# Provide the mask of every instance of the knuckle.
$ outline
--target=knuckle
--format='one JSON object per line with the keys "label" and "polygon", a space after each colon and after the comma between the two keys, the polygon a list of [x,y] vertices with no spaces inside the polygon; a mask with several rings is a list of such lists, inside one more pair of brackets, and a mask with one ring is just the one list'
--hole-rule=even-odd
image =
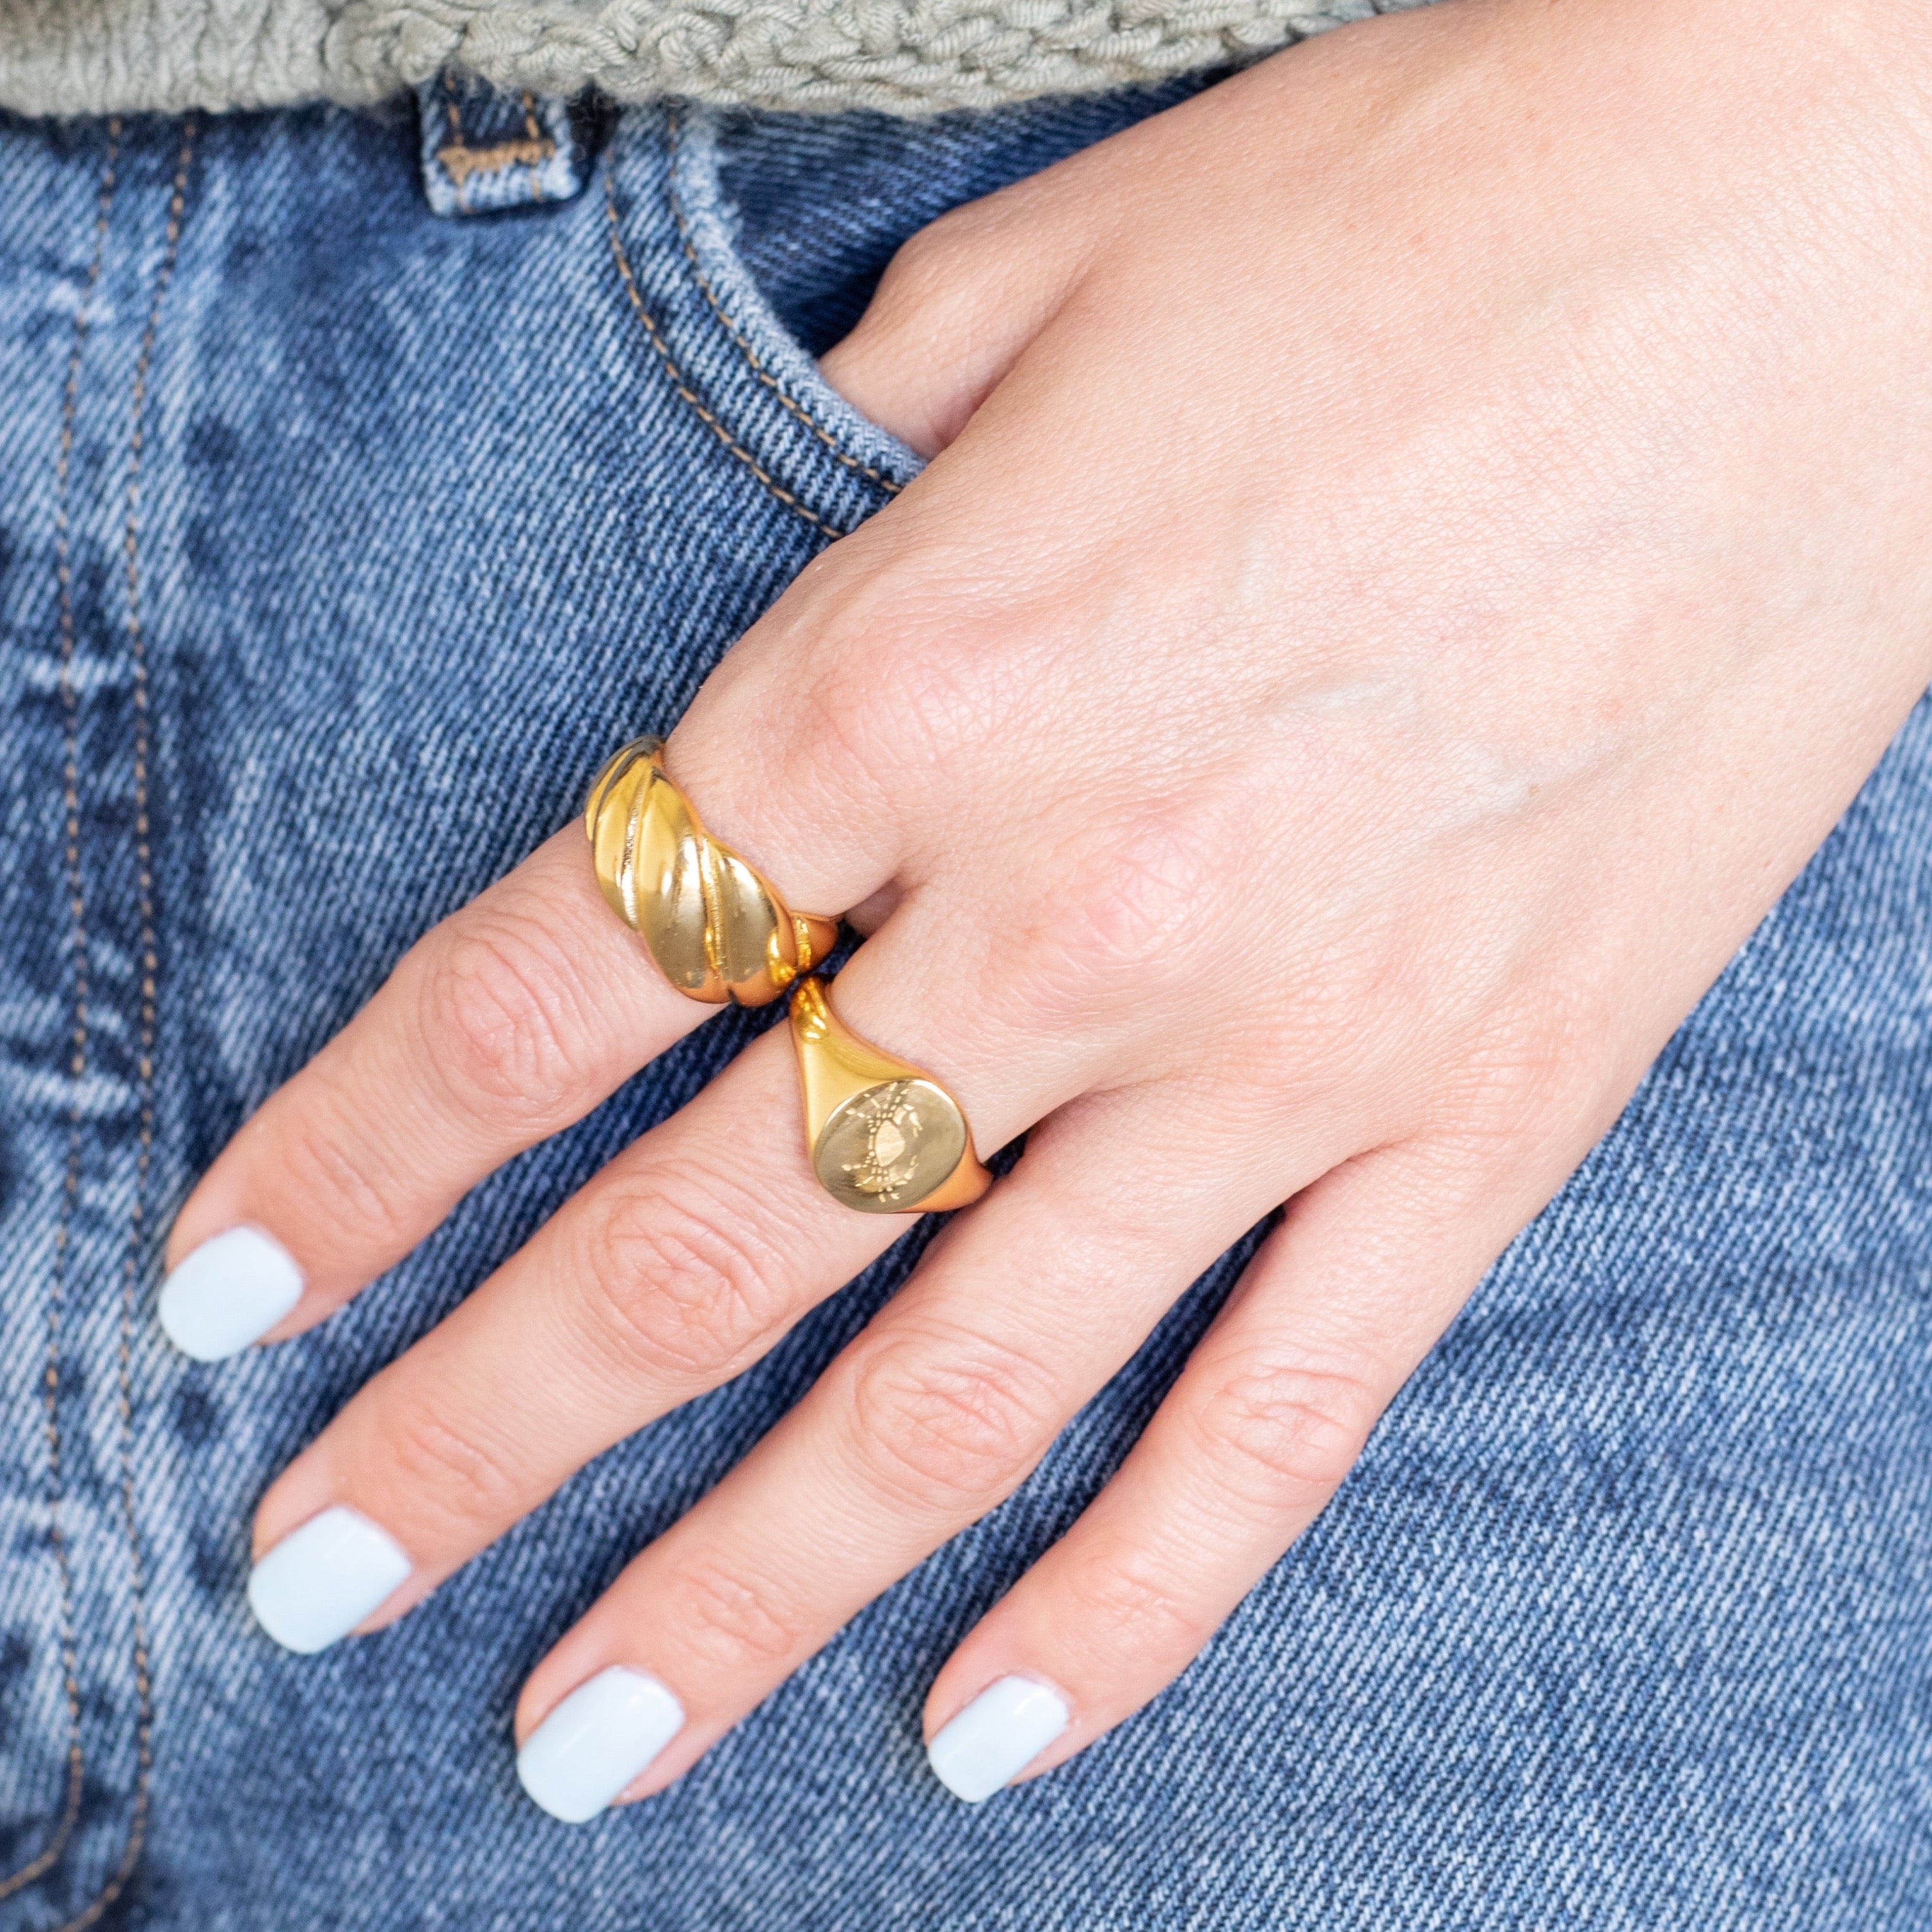
{"label": "knuckle", "polygon": [[753,1578],[711,1558],[700,1558],[681,1566],[669,1591],[668,1612],[682,1639],[700,1654],[727,1668],[748,1659],[762,1664],[780,1666],[805,1646],[804,1618],[797,1604],[767,1579]]}
{"label": "knuckle", "polygon": [[932,776],[972,752],[996,728],[991,697],[968,652],[956,648],[954,628],[961,620],[935,604],[924,587],[901,586],[890,562],[851,590],[846,608],[836,614],[814,675],[803,694],[802,744],[815,764],[830,758],[864,771],[889,799],[930,784]]}
{"label": "knuckle", "polygon": [[[836,850],[843,826],[862,830],[867,848],[896,832],[902,813],[906,748],[896,736],[892,712],[879,689],[890,677],[862,635],[870,586],[855,586],[841,578],[810,599],[809,622],[794,620],[795,646],[775,697],[770,684],[730,692],[722,717],[706,712],[702,742],[694,742],[687,724],[678,742],[680,777],[712,808],[721,798],[730,800],[730,830],[735,841],[767,856],[784,849],[790,829],[800,824],[826,827]],[[748,766],[734,748],[748,742],[759,744],[761,755]]]}
{"label": "knuckle", "polygon": [[316,1225],[326,1225],[337,1251],[398,1255],[413,1245],[422,1231],[406,1207],[394,1180],[395,1164],[358,1119],[346,1098],[326,1091],[320,1104],[297,1110],[275,1147],[286,1198],[302,1203]]}
{"label": "knuckle", "polygon": [[928,1335],[898,1336],[872,1349],[858,1364],[852,1379],[850,1415],[856,1454],[870,1483],[913,1513],[977,1516],[1009,1494],[1039,1461],[1058,1429],[1052,1379],[1041,1368],[1010,1348],[984,1339],[952,1334],[937,1340]]}
{"label": "knuckle", "polygon": [[627,1378],[707,1382],[734,1371],[787,1318],[790,1270],[780,1250],[760,1234],[758,1205],[718,1176],[659,1168],[608,1204],[590,1233],[591,1253],[584,1273],[598,1340]]}
{"label": "knuckle", "polygon": [[[1512,1136],[1547,1109],[1553,1099],[1577,1085],[1579,1075],[1594,1075],[1601,1059],[1601,1042],[1610,1030],[1601,1004],[1546,976],[1534,1002],[1519,1002],[1491,1018],[1462,1062],[1461,1082],[1450,1083],[1452,1101],[1461,1125],[1474,1138],[1488,1135]],[[1586,1078],[1582,1084],[1594,1089],[1594,1080]]]}
{"label": "knuckle", "polygon": [[383,1432],[384,1492],[408,1499],[407,1507],[446,1534],[454,1531],[459,1540],[467,1541],[475,1530],[490,1531],[516,1520],[525,1508],[525,1485],[501,1450],[445,1414],[437,1403],[418,1394],[393,1407]]}
{"label": "knuckle", "polygon": [[842,767],[863,775],[873,789],[874,805],[890,795],[886,778],[902,754],[879,687],[878,646],[853,642],[836,649],[829,644],[799,692],[791,751],[798,777]]}
{"label": "knuckle", "polygon": [[1265,1517],[1319,1504],[1342,1481],[1360,1454],[1380,1408],[1379,1401],[1366,1379],[1354,1372],[1285,1360],[1250,1365],[1213,1388],[1196,1413],[1196,1429],[1209,1445],[1221,1492]]}
{"label": "knuckle", "polygon": [[782,757],[800,768],[786,772],[786,782],[811,779],[811,766],[828,759],[845,759],[874,790],[924,793],[947,776],[947,762],[980,756],[956,782],[983,775],[986,757],[1030,703],[1026,667],[1040,656],[1042,628],[1052,624],[1052,613],[987,580],[983,561],[959,536],[922,526],[898,532],[868,527],[864,561],[828,571],[799,614],[803,674],[787,683],[788,704],[774,739]]}
{"label": "knuckle", "polygon": [[[786,649],[781,678],[740,676],[704,714],[703,764],[690,768],[707,799],[716,795],[711,773],[722,773],[752,820],[739,829],[753,834],[767,817],[835,825],[856,817],[910,832],[936,800],[986,779],[997,748],[1027,700],[1023,660],[1039,650],[1040,614],[1007,604],[979,580],[984,574],[971,555],[932,532],[871,537],[862,563],[839,559],[836,546],[808,567],[794,610],[770,619],[773,650]],[[761,750],[750,775],[732,748],[755,739]]]}
{"label": "knuckle", "polygon": [[1081,1565],[1068,1582],[1068,1610],[1062,1621],[1067,1628],[1078,1630],[1087,1648],[1100,1656],[1119,1656],[1124,1642],[1137,1658],[1191,1656],[1213,1632],[1214,1620],[1190,1594],[1172,1568],[1150,1549],[1130,1545],[1110,1550],[1102,1559]]}
{"label": "knuckle", "polygon": [[1214,932],[1218,914],[1214,892],[1226,874],[1226,857],[1210,850],[1201,829],[1165,808],[1066,842],[1052,856],[1049,885],[1020,916],[1012,984],[1036,1021],[1052,1027],[1090,1022],[1094,1013],[1124,1005],[1136,1010],[1191,975],[1200,949]]}
{"label": "knuckle", "polygon": [[580,1069],[568,1033],[568,1018],[577,1008],[572,970],[550,938],[533,925],[478,916],[474,910],[439,937],[423,962],[418,1018],[428,1058],[452,1096],[462,1106],[486,1105],[493,1115],[546,1119],[574,1090]]}

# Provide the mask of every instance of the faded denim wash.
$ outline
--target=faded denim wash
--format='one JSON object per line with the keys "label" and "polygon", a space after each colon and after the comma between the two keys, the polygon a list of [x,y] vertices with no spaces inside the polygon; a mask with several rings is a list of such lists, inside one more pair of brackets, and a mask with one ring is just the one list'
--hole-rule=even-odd
{"label": "faded denim wash", "polygon": [[429,1328],[602,1161],[691,1094],[769,1016],[717,1018],[583,1124],[480,1186],[439,1234],[350,1309],[296,1342],[204,1367],[170,1351],[152,1317],[161,1239],[190,1183],[257,1104],[350,1018],[412,940],[563,824],[610,747],[675,719],[716,657],[821,547],[886,505],[916,465],[824,387],[809,359],[851,323],[892,248],[926,219],[1178,98],[1174,89],[928,124],[644,110],[578,131],[516,191],[468,200],[410,111],[0,128],[0,1930],[790,1932],[1598,1928],[1598,1932],[1903,1932],[1932,1920],[1932,709],[1922,705],[1827,845],[1672,1042],[1613,1132],[1503,1261],[1394,1406],[1339,1499],[1166,1695],[1064,1770],[969,1810],[925,1768],[920,1704],[948,1648],[1077,1512],[1122,1454],[1228,1285],[1238,1255],[1204,1280],[1012,1499],[865,1612],[668,1795],[572,1831],[538,1814],[514,1781],[508,1715],[525,1673],[637,1549],[689,1507],[782,1412],[903,1274],[920,1232],[747,1374],[610,1453],[394,1629],[312,1658],[285,1654],[252,1628],[242,1602],[250,1510],[268,1480],[370,1374]]}

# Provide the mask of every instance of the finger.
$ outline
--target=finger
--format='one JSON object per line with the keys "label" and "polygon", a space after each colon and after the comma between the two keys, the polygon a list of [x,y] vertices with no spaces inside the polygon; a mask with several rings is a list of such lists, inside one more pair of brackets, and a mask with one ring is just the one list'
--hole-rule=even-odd
{"label": "finger", "polygon": [[1064,1762],[1138,1708],[1178,1674],[1238,1604],[1325,1505],[1358,1457],[1375,1422],[1510,1235],[1533,1214],[1568,1166],[1507,1177],[1465,1150],[1403,1146],[1363,1157],[1331,1173],[1300,1198],[1252,1264],[1126,1461],[1087,1512],[967,1638],[940,1674],[927,1700],[926,1728],[933,1769],[957,1796],[971,1802]]}
{"label": "finger", "polygon": [[[842,1210],[820,1188],[805,1156],[790,1041],[776,1030],[757,1040],[679,1113],[625,1150],[430,1334],[372,1379],[274,1482],[257,1508],[254,1540],[257,1560],[280,1547],[298,1528],[344,1508],[376,1527],[406,1558],[407,1576],[392,1578],[380,1613],[350,1620],[364,1630],[392,1622],[553,1492],[578,1468],[658,1415],[740,1372],[777,1342],[817,1300],[884,1251],[907,1224]],[[297,1595],[312,1587],[305,1572],[286,1582]],[[262,1620],[282,1634],[273,1609]]]}
{"label": "finger", "polygon": [[[416,944],[360,1015],[244,1126],[190,1196],[172,1232],[160,1312],[164,1327],[188,1352],[212,1360],[259,1340],[286,1337],[325,1317],[432,1230],[465,1192],[507,1159],[578,1119],[711,1012],[668,986],[641,941],[604,902],[580,829],[572,826]],[[895,866],[890,817],[880,812],[850,826],[838,850],[842,872],[819,862],[828,842],[802,836],[796,811],[778,813],[785,890],[796,908],[837,912],[886,886]],[[713,766],[710,794],[729,802],[756,764],[700,734],[687,734]]]}
{"label": "finger", "polygon": [[952,212],[916,233],[898,250],[857,326],[820,362],[824,377],[860,410],[927,458],[952,442],[980,403],[1008,372],[1076,280],[1092,248],[1092,237],[1058,223],[1051,235],[1030,214],[1043,206],[1037,188],[1024,182]]}
{"label": "finger", "polygon": [[[368,1384],[273,1485],[256,1514],[255,1605],[272,1634],[296,1633],[303,1648],[394,1619],[544,1499],[584,1462],[668,1409],[737,1373],[772,1346],[804,1312],[881,1252],[906,1227],[898,1216],[856,1214],[824,1191],[808,1162],[792,1045],[776,1029],[755,1041],[686,1108],[618,1156],[437,1328]],[[958,1004],[887,970],[874,1010],[898,1015],[884,1032],[964,1100],[976,1133],[1004,1138],[1066,1096],[1051,1084],[1056,1070],[1076,1090],[1086,1076],[1071,1063],[1002,1048],[1004,1036],[988,1026],[956,1042],[934,1021]],[[344,1564],[334,1536],[347,1521],[365,1526],[369,1584],[323,1615],[302,1608]],[[890,932],[873,944],[892,957]]]}
{"label": "finger", "polygon": [[369,1004],[302,1070],[269,1098],[220,1156],[184,1204],[171,1233],[160,1315],[172,1336],[192,1354],[212,1360],[262,1337],[288,1336],[321,1319],[413,1247],[476,1183],[513,1155],[581,1117],[708,1013],[667,985],[641,944],[602,899],[580,829],[572,826],[416,944]]}
{"label": "finger", "polygon": [[[1241,1220],[1263,1211],[1270,1183],[1256,1168],[1230,1185],[1230,1166],[1207,1166],[1156,1192],[1114,1150],[1161,1146],[1162,1133],[1193,1132],[1170,1101],[1126,1094],[1066,1109],[1037,1132],[1020,1164],[979,1207],[950,1226],[906,1288],[828,1370],[809,1395],[708,1498],[642,1555],[534,1672],[519,1706],[526,1786],[545,1808],[576,1816],[590,1796],[605,1803],[657,1748],[629,1795],[643,1795],[671,1780],[871,1598],[1016,1487],[1070,1417],[1110,1376]],[[624,1730],[639,1682],[661,1686],[682,1716],[670,1741]],[[1318,1163],[1326,1155],[1310,1146],[1288,1156]]]}

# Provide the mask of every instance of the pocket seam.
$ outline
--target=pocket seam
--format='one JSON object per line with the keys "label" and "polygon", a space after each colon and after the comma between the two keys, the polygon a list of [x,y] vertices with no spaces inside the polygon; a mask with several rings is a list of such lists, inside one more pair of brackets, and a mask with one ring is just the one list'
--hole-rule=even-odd
{"label": "pocket seam", "polygon": [[746,466],[769,494],[820,532],[836,539],[850,532],[823,517],[779,483],[737,439],[690,386],[644,298],[622,239],[612,160],[607,152],[603,170],[609,238],[614,259],[633,310],[676,392],[730,454]]}
{"label": "pocket seam", "polygon": [[820,441],[837,463],[866,476],[889,496],[898,495],[903,484],[842,447],[836,436],[768,370],[752,343],[721,302],[702,266],[693,240],[680,184],[680,164],[684,152],[685,125],[682,103],[674,103],[669,110],[668,132],[671,164],[668,176],[668,197],[680,242],[697,288],[740,353],[755,380],[770,391],[778,403]]}

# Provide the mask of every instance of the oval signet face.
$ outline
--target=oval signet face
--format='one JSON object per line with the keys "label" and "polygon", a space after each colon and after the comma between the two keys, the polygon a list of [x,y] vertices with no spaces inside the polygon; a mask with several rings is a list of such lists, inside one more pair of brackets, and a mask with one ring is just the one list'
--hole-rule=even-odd
{"label": "oval signet face", "polygon": [[950,1178],[967,1150],[967,1130],[961,1111],[942,1089],[924,1078],[910,1078],[878,1084],[844,1102],[828,1119],[813,1148],[813,1166],[821,1184],[842,1203],[862,1212],[910,1212]]}

